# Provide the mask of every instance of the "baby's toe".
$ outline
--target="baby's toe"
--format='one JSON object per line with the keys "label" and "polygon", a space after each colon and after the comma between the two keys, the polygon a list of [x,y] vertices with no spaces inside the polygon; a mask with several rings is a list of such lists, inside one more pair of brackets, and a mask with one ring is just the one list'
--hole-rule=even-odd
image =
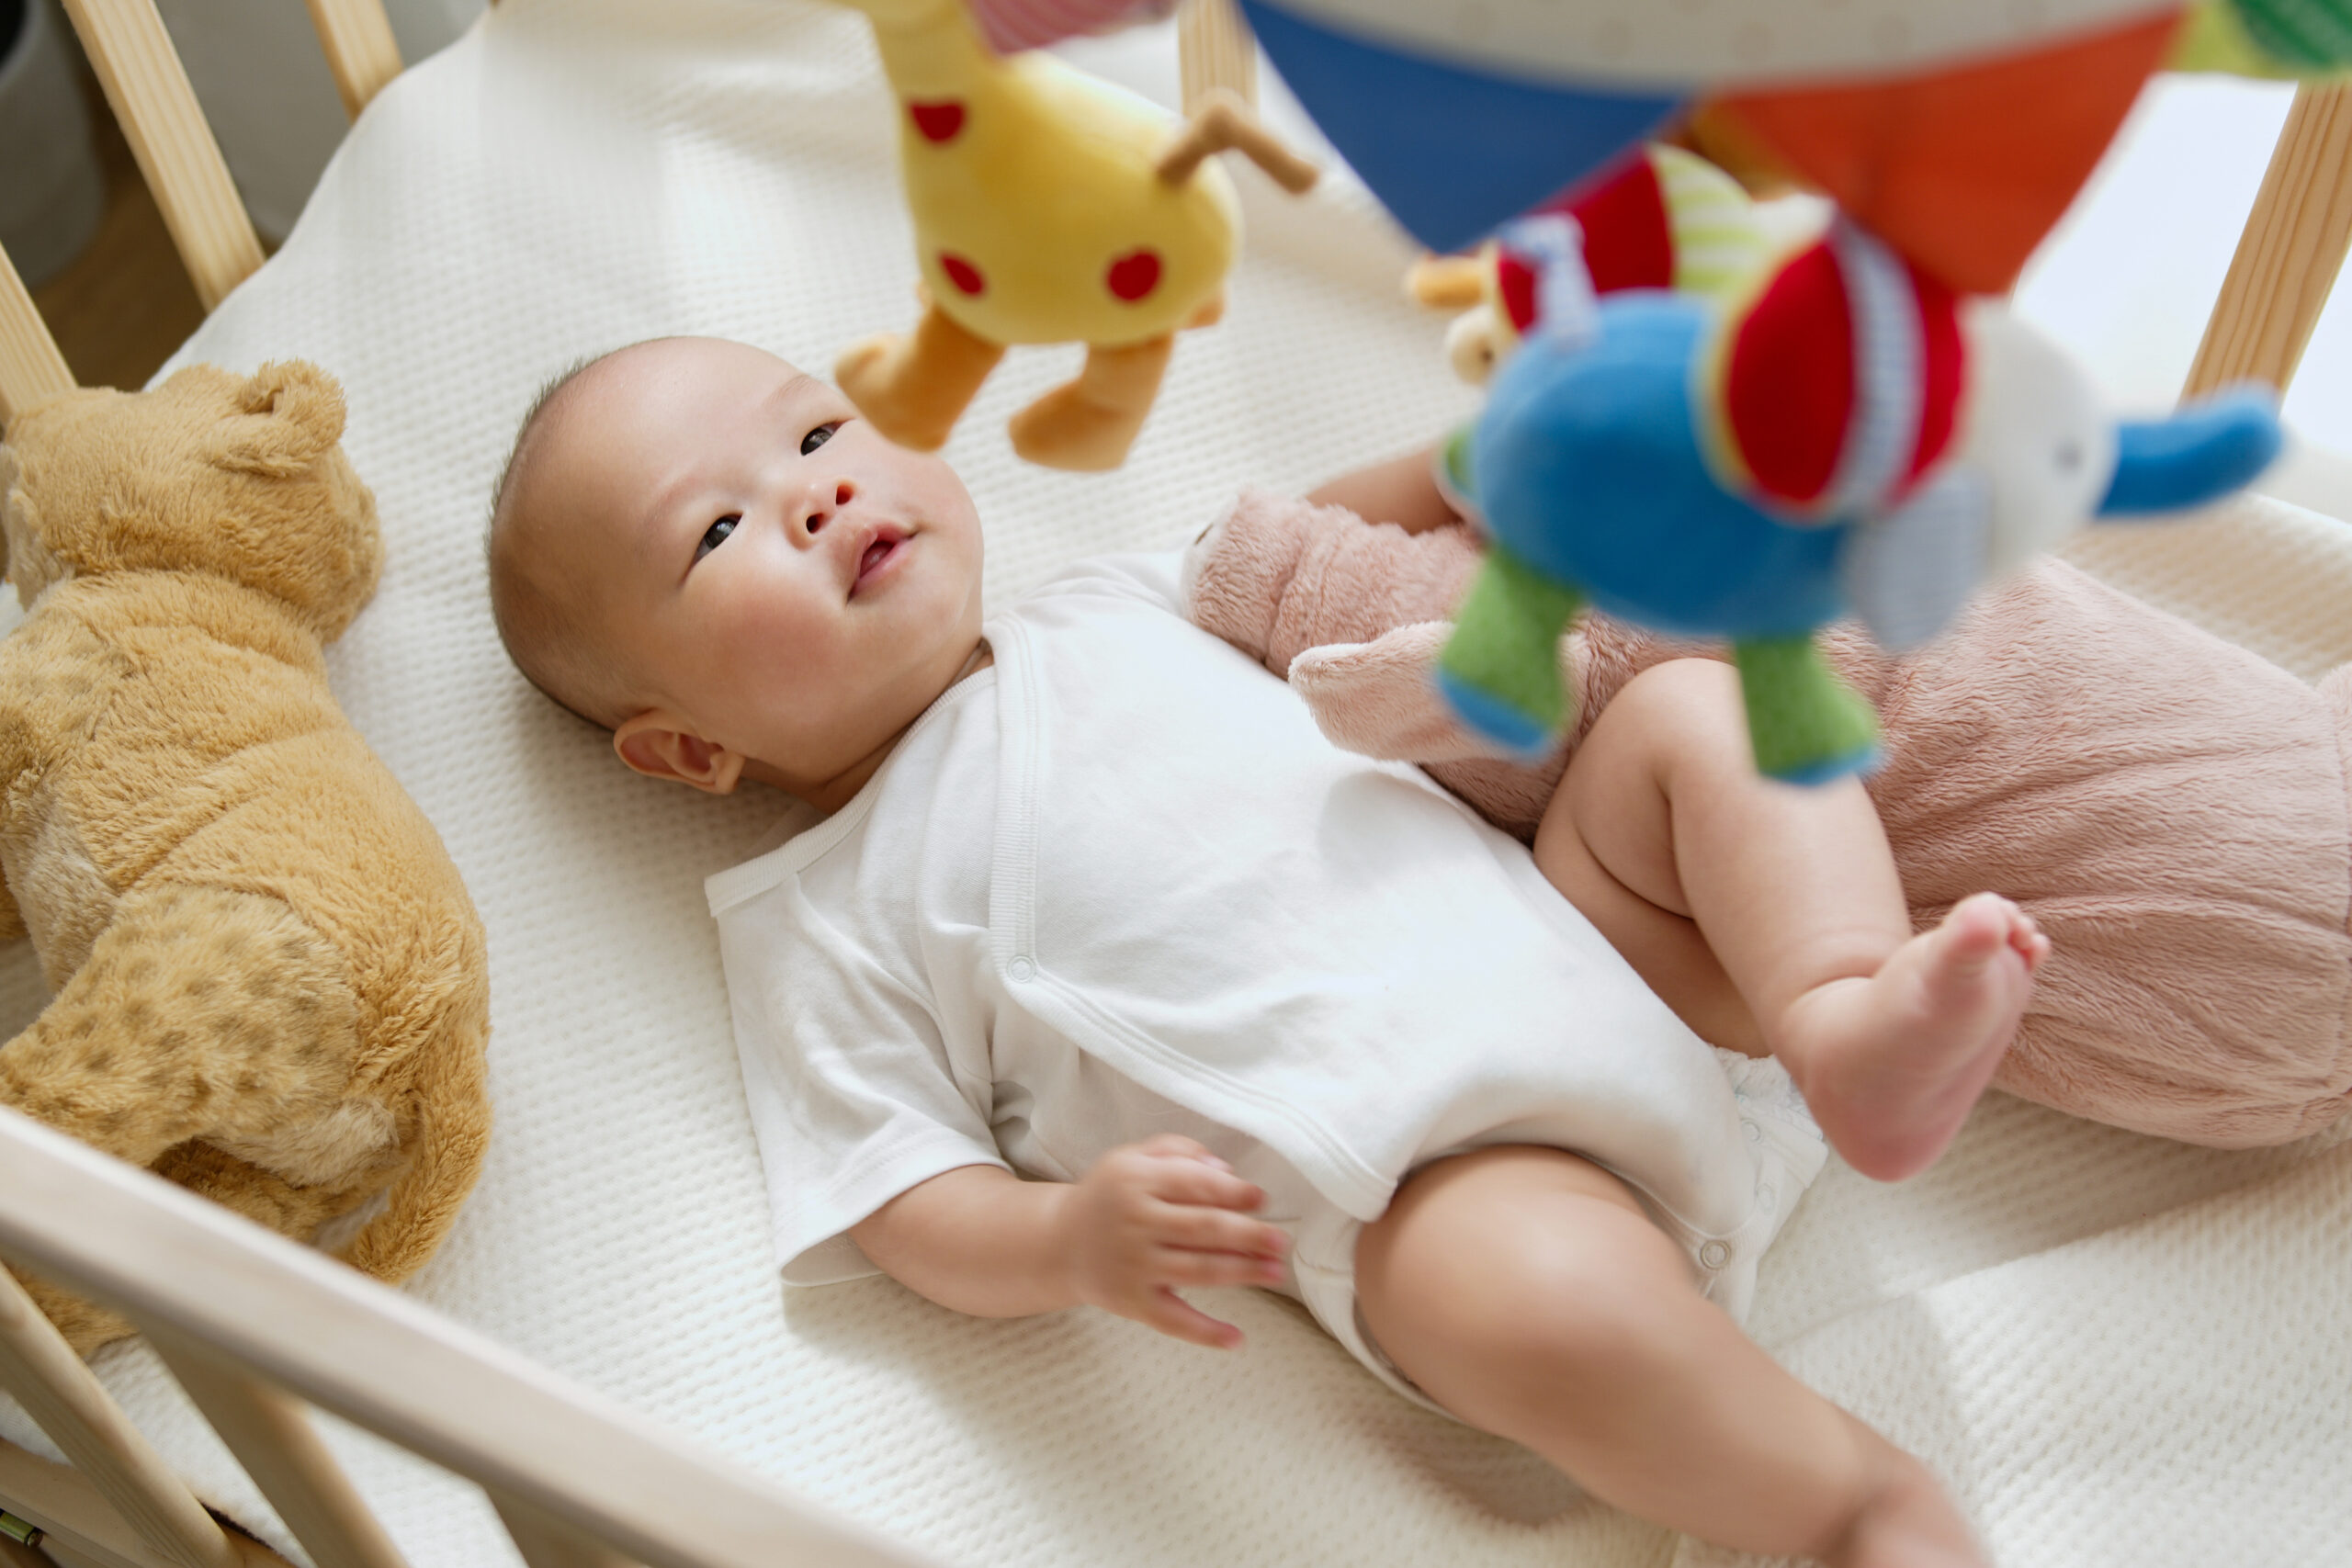
{"label": "baby's toe", "polygon": [[2049,950],[2049,943],[2033,917],[2013,902],[2005,900],[2007,915],[2007,944],[2031,968]]}
{"label": "baby's toe", "polygon": [[1942,925],[1949,942],[1947,953],[1952,960],[1982,963],[2013,940],[2014,921],[2022,915],[2014,904],[1996,893],[1977,893],[1952,908]]}

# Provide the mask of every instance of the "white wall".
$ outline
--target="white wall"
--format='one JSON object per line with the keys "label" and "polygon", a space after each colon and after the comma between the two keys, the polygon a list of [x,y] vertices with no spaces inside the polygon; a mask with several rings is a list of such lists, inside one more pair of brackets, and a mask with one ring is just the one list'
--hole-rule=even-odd
{"label": "white wall", "polygon": [[[273,241],[285,236],[347,126],[306,7],[297,0],[157,0],[257,229]],[[403,61],[413,63],[452,41],[482,12],[484,0],[385,0]]]}

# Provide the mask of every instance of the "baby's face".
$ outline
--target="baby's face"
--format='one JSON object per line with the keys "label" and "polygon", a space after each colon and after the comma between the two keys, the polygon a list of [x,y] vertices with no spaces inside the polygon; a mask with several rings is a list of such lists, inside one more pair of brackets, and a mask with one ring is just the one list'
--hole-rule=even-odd
{"label": "baby's face", "polygon": [[753,761],[750,774],[795,788],[832,778],[888,741],[951,683],[977,644],[980,616],[981,538],[971,498],[945,462],[888,443],[835,388],[759,349],[713,339],[673,339],[639,345],[597,367],[567,411],[549,457],[551,513],[583,541],[580,570],[612,649],[640,691],[705,739]]}

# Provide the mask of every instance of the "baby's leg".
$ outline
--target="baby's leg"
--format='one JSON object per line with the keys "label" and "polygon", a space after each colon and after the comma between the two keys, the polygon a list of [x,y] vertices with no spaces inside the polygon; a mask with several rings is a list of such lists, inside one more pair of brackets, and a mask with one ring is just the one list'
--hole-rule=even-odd
{"label": "baby's leg", "polygon": [[1604,710],[1571,762],[1537,833],[1536,863],[1699,1034],[1726,1047],[1778,1055],[1790,1069],[1832,1145],[1859,1170],[1894,1180],[1929,1165],[1950,1142],[2011,1042],[2046,942],[2020,909],[1988,894],[1963,900],[1937,930],[1915,936],[1890,851],[1869,796],[1856,780],[1800,788],[1758,776],[1748,754],[1736,672],[1718,662],[1692,660],[1661,664],[1634,678]]}
{"label": "baby's leg", "polygon": [[1807,1555],[1855,1568],[1955,1568],[1984,1562],[1960,1516],[1924,1467],[1782,1370],[1697,1290],[1687,1257],[1646,1217],[1623,1184],[1587,1161],[1555,1149],[1509,1145],[1440,1162],[1409,1177],[1385,1215],[1363,1230],[1355,1254],[1358,1300],[1374,1339],[1413,1383],[1464,1421],[1532,1448],[1598,1497],[1644,1517],[1730,1548],[1774,1555]]}

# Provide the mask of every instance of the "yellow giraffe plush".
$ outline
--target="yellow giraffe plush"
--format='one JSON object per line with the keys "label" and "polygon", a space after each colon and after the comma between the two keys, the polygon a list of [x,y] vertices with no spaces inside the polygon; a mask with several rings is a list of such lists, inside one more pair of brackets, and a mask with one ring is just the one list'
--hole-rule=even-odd
{"label": "yellow giraffe plush", "polygon": [[1212,323],[1223,310],[1223,283],[1238,248],[1238,199],[1214,152],[1236,146],[1295,193],[1312,185],[1317,170],[1281,147],[1229,96],[1216,96],[1182,127],[1154,107],[1036,51],[999,58],[982,41],[964,0],[839,0],[868,14],[890,85],[901,106],[900,162],[922,280],[923,314],[911,334],[876,336],[851,347],[834,367],[840,387],[887,436],[911,448],[937,449],[1008,345],[1079,341],[1089,350],[1080,374],[1018,413],[1009,427],[1016,452],[1032,462],[1065,469],[1106,470],[1120,465],[1151,407],[1179,329]]}

